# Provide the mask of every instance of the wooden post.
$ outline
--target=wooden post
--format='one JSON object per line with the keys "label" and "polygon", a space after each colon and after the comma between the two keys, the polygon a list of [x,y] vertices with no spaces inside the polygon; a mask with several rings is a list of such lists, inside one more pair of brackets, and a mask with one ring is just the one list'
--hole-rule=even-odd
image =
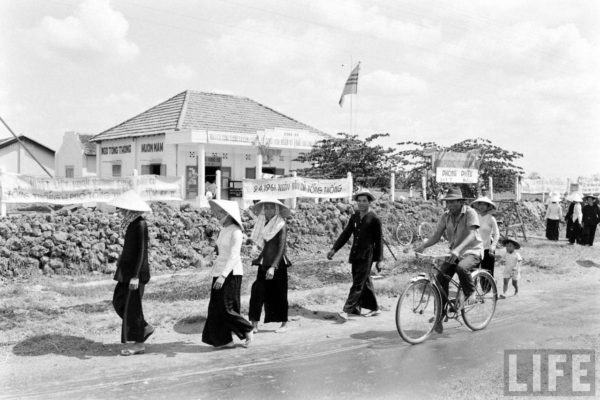
{"label": "wooden post", "polygon": [[[291,209],[296,209],[297,205],[297,199],[298,198],[294,197],[290,199],[290,205]],[[292,172],[292,177],[295,178],[297,177],[297,172],[295,171]]]}
{"label": "wooden post", "polygon": [[414,186],[410,185],[409,190],[409,197],[412,198],[414,196],[413,191],[413,187]]}
{"label": "wooden post", "polygon": [[206,189],[205,181],[206,177],[206,150],[204,144],[198,144],[197,157],[197,168],[198,180],[197,184],[198,190],[198,194],[197,198],[198,204],[201,208],[206,203],[201,200],[205,199]]}
{"label": "wooden post", "polygon": [[394,202],[395,200],[395,173],[393,172],[391,173],[390,182],[390,198],[391,202]]}
{"label": "wooden post", "polygon": [[545,184],[543,177],[542,180],[542,203],[545,204],[545,187],[544,182]]}
{"label": "wooden post", "polygon": [[221,198],[222,185],[221,174],[221,170],[217,170],[216,172],[216,176],[215,181],[216,187],[215,192],[217,193],[214,193],[215,199],[220,200]]}
{"label": "wooden post", "polygon": [[347,178],[349,182],[350,192],[351,190],[350,196],[347,198],[348,202],[352,202],[353,188],[353,182],[352,173],[350,172],[347,173]]}
{"label": "wooden post", "polygon": [[515,196],[516,201],[519,201],[519,177],[517,176],[515,176],[514,186],[514,190]]}
{"label": "wooden post", "polygon": [[1,183],[3,172],[4,174],[4,170],[1,166],[0,169],[0,217],[6,217],[7,213],[7,210],[6,203],[2,201],[2,188],[1,190],[2,183]]}
{"label": "wooden post", "polygon": [[490,199],[493,200],[494,197],[493,192],[494,194],[493,187],[493,178],[494,177],[490,176],[488,178],[488,190]]}
{"label": "wooden post", "polygon": [[422,186],[422,191],[423,199],[427,200],[427,191],[426,193],[427,185],[427,178],[426,176],[422,176],[421,180]]}

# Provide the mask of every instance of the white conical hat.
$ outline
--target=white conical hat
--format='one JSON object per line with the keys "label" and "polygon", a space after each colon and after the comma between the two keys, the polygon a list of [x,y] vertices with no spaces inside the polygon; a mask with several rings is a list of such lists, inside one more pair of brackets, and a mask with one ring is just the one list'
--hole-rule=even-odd
{"label": "white conical hat", "polygon": [[486,196],[482,196],[480,197],[479,197],[470,204],[472,206],[476,203],[483,203],[491,205],[494,209],[497,209],[497,207],[495,203],[487,197]]}
{"label": "white conical hat", "polygon": [[115,207],[134,211],[147,212],[151,212],[150,206],[142,199],[138,193],[133,190],[128,191],[112,199],[108,204]]}
{"label": "white conical hat", "polygon": [[577,192],[570,194],[570,201],[575,202],[582,202],[583,200],[583,198],[581,194]]}
{"label": "white conical hat", "polygon": [[280,216],[284,218],[288,218],[291,214],[291,212],[289,208],[284,204],[283,203],[276,199],[266,199],[260,201],[252,206],[252,211],[259,215],[262,210],[263,205],[269,203],[275,204],[279,206],[279,212]]}
{"label": "white conical hat", "polygon": [[225,200],[210,200],[209,203],[210,206],[213,211],[217,210],[221,210],[225,212],[232,217],[239,226],[243,229],[239,206],[238,206],[237,202],[233,201]]}

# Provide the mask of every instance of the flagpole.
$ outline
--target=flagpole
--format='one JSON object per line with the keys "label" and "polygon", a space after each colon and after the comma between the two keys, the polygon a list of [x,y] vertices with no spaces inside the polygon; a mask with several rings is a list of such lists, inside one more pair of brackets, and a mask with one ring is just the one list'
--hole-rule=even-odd
{"label": "flagpole", "polygon": [[[353,104],[352,95],[350,95],[350,133],[348,134],[352,135],[353,133]],[[350,75],[352,72],[353,68],[352,55],[350,58]]]}

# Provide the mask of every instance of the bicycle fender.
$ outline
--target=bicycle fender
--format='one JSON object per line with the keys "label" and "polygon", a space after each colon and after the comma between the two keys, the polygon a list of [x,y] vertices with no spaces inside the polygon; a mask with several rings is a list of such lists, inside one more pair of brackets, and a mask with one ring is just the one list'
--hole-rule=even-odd
{"label": "bicycle fender", "polygon": [[425,273],[419,273],[419,274],[411,279],[411,282],[415,282],[421,280],[425,280],[429,281],[429,279],[427,279],[427,274]]}

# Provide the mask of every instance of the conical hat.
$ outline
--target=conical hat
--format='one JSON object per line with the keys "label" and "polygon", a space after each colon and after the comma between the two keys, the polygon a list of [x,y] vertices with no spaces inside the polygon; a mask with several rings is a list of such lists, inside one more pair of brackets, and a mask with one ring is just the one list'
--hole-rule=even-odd
{"label": "conical hat", "polygon": [[147,212],[151,212],[151,208],[141,197],[138,193],[133,190],[130,190],[116,197],[107,204],[118,208],[130,210],[134,211]]}
{"label": "conical hat", "polygon": [[483,203],[491,205],[494,209],[497,209],[496,205],[488,197],[482,196],[473,201],[470,205],[472,206],[476,203]]}
{"label": "conical hat", "polygon": [[356,201],[359,196],[366,196],[369,200],[371,202],[375,200],[375,196],[367,189],[361,189],[353,194],[353,200]]}
{"label": "conical hat", "polygon": [[582,202],[583,200],[582,196],[580,193],[576,192],[570,195],[570,201],[575,202]]}
{"label": "conical hat", "polygon": [[243,229],[242,221],[238,204],[234,201],[224,200],[210,200],[209,203],[211,210],[215,211],[220,210],[225,212],[232,217],[237,224]]}
{"label": "conical hat", "polygon": [[263,205],[268,203],[275,204],[279,206],[279,212],[280,216],[284,218],[288,218],[291,214],[291,212],[289,208],[284,204],[278,200],[276,199],[265,199],[267,200],[262,200],[252,206],[252,211],[256,214],[260,214],[261,210],[262,212]]}

